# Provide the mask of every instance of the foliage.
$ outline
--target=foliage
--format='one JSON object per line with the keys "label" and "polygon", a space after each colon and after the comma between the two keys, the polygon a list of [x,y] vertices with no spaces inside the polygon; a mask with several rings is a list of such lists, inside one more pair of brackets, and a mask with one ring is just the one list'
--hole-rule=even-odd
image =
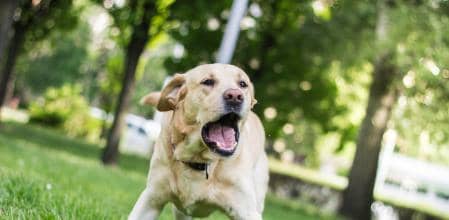
{"label": "foliage", "polygon": [[[58,132],[37,126],[17,124],[6,124],[0,135],[0,205],[2,209],[2,217],[9,219],[27,218],[96,219],[109,219],[126,218],[145,184],[148,166],[148,160],[131,156],[123,155],[117,167],[113,168],[107,168],[97,162],[100,147],[77,140],[65,137]],[[305,207],[293,202],[275,198],[268,196],[265,208],[264,219],[334,219],[334,216],[322,215],[317,208]],[[169,206],[165,206],[160,219],[174,219]],[[217,212],[207,219],[228,219],[223,215]]]}
{"label": "foliage", "polygon": [[[142,97],[153,91],[158,91],[161,89],[165,79],[169,75],[164,67],[164,62],[170,55],[173,48],[173,42],[167,42],[167,40],[162,40],[159,42],[152,41],[148,50],[149,56],[142,59],[140,65],[143,66],[140,74],[136,75],[137,81],[136,79],[135,92],[132,98],[131,103],[135,104],[139,102]],[[130,111],[139,114],[150,117],[154,114],[154,109],[147,106],[137,105],[133,105],[130,107]]]}
{"label": "foliage", "polygon": [[119,93],[122,79],[121,74],[122,69],[123,71],[123,58],[122,60],[123,55],[122,51],[112,51],[106,59],[105,69],[99,76],[99,84],[98,95],[100,106],[103,109],[107,112],[111,112],[115,104],[115,100]]}
{"label": "foliage", "polygon": [[[304,163],[308,166],[317,167],[337,157],[340,165],[336,168],[340,173],[346,173],[351,161],[358,128],[363,118],[367,99],[367,91],[376,54],[387,48],[394,52],[394,62],[402,72],[396,83],[401,93],[390,128],[397,130],[399,139],[396,150],[402,153],[447,164],[449,133],[445,128],[448,120],[447,104],[449,71],[447,61],[449,57],[447,30],[449,5],[448,1],[391,1],[389,13],[391,27],[387,40],[379,44],[374,43],[376,36],[377,9],[371,1],[340,1],[312,0],[299,2],[292,0],[250,1],[249,9],[242,22],[242,29],[232,63],[242,67],[254,81],[259,102],[255,109],[263,120],[270,144],[284,147],[269,150],[280,157],[286,152],[295,154],[293,161]],[[99,0],[83,1],[82,7],[73,7],[72,1],[59,0],[67,3],[39,23],[35,23],[25,44],[28,53],[24,53],[18,65],[17,91],[28,87],[33,95],[41,93],[49,86],[60,86],[65,83],[83,83],[83,95],[88,95],[90,104],[111,111],[119,92],[122,79],[124,49],[130,39],[132,26],[142,17],[141,5],[145,1],[107,1]],[[153,109],[137,105],[139,98],[151,91],[159,89],[166,75],[184,71],[200,63],[213,62],[228,18],[232,0],[215,1],[213,5],[201,0],[185,1],[157,0],[157,8],[148,34],[153,35],[137,66],[135,92],[131,98],[130,112],[151,116]],[[105,29],[107,37],[98,44],[94,56],[88,48],[99,39],[90,39],[82,9],[99,6],[110,15],[109,26]],[[38,8],[33,8],[21,14],[20,21],[26,24]],[[49,4],[50,0],[42,0],[39,8]],[[67,14],[61,14],[60,10],[67,10]],[[57,30],[52,34],[48,34],[51,29]],[[77,27],[73,32],[65,31]]]}
{"label": "foliage", "polygon": [[[108,2],[100,0],[93,0],[93,2],[103,6],[103,7],[111,17],[112,21],[110,25],[108,38],[112,39],[118,47],[114,48],[110,53],[107,60],[104,73],[100,78],[101,83],[100,88],[100,92],[104,95],[100,95],[101,105],[109,112],[115,104],[113,99],[119,94],[122,83],[123,76],[122,72],[124,69],[125,55],[124,51],[129,43],[132,30],[142,18],[144,9],[143,5],[146,1],[132,1],[119,4],[116,2]],[[147,34],[152,37],[149,40],[147,48],[140,60],[136,70],[137,88],[137,94],[134,94],[132,100],[136,104],[141,97],[150,91],[159,87],[162,83],[165,72],[161,66],[160,57],[165,56],[165,51],[161,51],[161,46],[166,40],[165,33],[168,23],[166,20],[169,12],[169,7],[175,1],[171,0],[156,0],[155,3],[155,9],[151,16],[151,20],[150,29]],[[147,115],[151,115],[153,110],[146,108],[131,106],[131,111]],[[151,70],[150,77],[147,73]],[[153,51],[158,53],[153,55]]]}
{"label": "foliage", "polygon": [[20,48],[27,50],[33,47],[36,42],[47,37],[52,30],[70,30],[76,26],[78,19],[79,8],[72,7],[73,5],[73,0],[42,0],[40,1],[20,1],[14,24],[15,32],[25,32],[25,40]]}
{"label": "foliage", "polygon": [[86,23],[79,23],[77,27],[72,31],[56,31],[43,40],[34,44],[32,48],[29,48],[28,53],[23,54],[19,60],[16,70],[18,73],[18,84],[22,90],[26,84],[26,89],[33,93],[39,94],[44,92],[47,87],[58,87],[68,82],[80,82],[83,80],[86,63],[90,61],[87,57],[88,53],[87,49],[90,38],[90,30]]}
{"label": "foliage", "polygon": [[76,13],[72,13],[72,0],[43,0],[41,1],[22,1],[18,2],[18,6],[14,14],[14,19],[12,36],[9,36],[9,42],[8,55],[4,63],[2,70],[2,78],[0,92],[0,101],[2,105],[7,97],[13,91],[6,91],[13,88],[14,82],[14,70],[17,58],[25,49],[29,49],[35,42],[42,39],[48,35],[48,33],[55,29],[67,30],[76,25],[77,21]]}
{"label": "foliage", "polygon": [[43,124],[49,126],[63,129],[69,136],[84,137],[93,142],[99,135],[100,121],[92,118],[89,114],[89,107],[83,96],[81,96],[81,91],[79,86],[65,85],[59,88],[49,88],[45,93],[43,97],[30,105],[30,120],[31,122]]}
{"label": "foliage", "polygon": [[[140,62],[136,79],[135,92],[132,96],[131,102],[132,104],[129,109],[130,112],[141,115],[152,117],[154,109],[145,106],[138,105],[140,99],[145,95],[152,91],[156,91],[160,89],[167,74],[162,62],[168,57],[167,52],[170,48],[170,44],[164,41],[158,43],[148,49],[149,56],[143,57]],[[98,86],[94,95],[94,97],[98,102],[99,107],[110,113],[115,105],[116,98],[119,94],[122,80],[123,60],[123,51],[117,48],[115,48],[102,55],[106,62],[103,69],[98,70],[95,86]]]}
{"label": "foliage", "polygon": [[134,1],[127,1],[122,4],[112,1],[92,0],[95,4],[102,5],[106,9],[112,18],[112,26],[109,30],[110,32],[110,36],[122,48],[126,46],[129,42],[132,33],[132,29],[142,18],[144,9],[143,4],[147,1],[153,1],[156,5],[156,9],[153,13],[152,22],[150,26],[149,34],[154,37],[156,37],[164,31],[166,23],[166,18],[168,15],[168,9],[170,5],[175,1],[171,0],[156,0]]}
{"label": "foliage", "polygon": [[449,142],[449,133],[446,128],[449,118],[447,99],[449,92],[449,65],[447,61],[449,57],[449,38],[442,27],[449,25],[449,18],[447,14],[447,2],[441,2],[429,3],[425,2],[417,5],[399,4],[392,12],[398,28],[393,29],[392,37],[397,41],[396,45],[398,57],[397,62],[403,69],[403,75],[398,83],[401,93],[393,119],[394,127],[399,133],[398,152],[423,159],[445,164],[449,164],[448,150]]}

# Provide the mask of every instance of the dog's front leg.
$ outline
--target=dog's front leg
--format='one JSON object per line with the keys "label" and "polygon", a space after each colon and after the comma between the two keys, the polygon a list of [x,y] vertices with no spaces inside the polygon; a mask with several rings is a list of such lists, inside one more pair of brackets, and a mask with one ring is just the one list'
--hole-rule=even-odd
{"label": "dog's front leg", "polygon": [[257,200],[254,192],[250,187],[245,190],[233,190],[229,193],[226,194],[225,199],[220,202],[225,205],[222,207],[230,218],[234,220],[262,220],[262,210],[258,210],[257,205]]}
{"label": "dog's front leg", "polygon": [[234,210],[234,212],[229,213],[229,216],[234,220],[262,220],[262,214],[258,212],[258,211],[254,209],[255,210]]}
{"label": "dog's front leg", "polygon": [[177,209],[175,205],[174,204],[172,208],[174,217],[175,220],[192,220],[193,218],[189,216],[186,215],[179,210]]}
{"label": "dog's front leg", "polygon": [[162,208],[166,202],[160,199],[161,197],[149,186],[147,186],[147,187],[140,195],[128,218],[128,220],[143,220],[141,219],[150,220],[156,220],[158,217]]}

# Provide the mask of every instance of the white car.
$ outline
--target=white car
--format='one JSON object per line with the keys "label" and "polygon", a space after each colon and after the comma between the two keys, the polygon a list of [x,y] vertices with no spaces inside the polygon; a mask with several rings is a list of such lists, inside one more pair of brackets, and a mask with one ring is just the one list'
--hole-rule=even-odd
{"label": "white car", "polygon": [[147,157],[151,157],[153,149],[154,142],[157,138],[160,132],[161,128],[159,123],[153,120],[147,120],[140,116],[128,114],[125,119],[126,123],[126,127],[122,136],[120,145],[120,149],[122,152],[141,155]]}
{"label": "white car", "polygon": [[[161,129],[160,124],[157,120],[148,120],[141,116],[136,115],[132,114],[126,114],[125,118],[126,126],[124,129],[121,139],[120,146],[120,151],[126,153],[139,155],[150,158],[153,150],[154,142],[159,135]],[[95,107],[91,107],[90,115],[95,118],[102,120],[106,120],[112,122],[113,116],[109,114],[107,116],[106,112],[101,109]],[[155,118],[157,118],[158,113],[156,113]]]}

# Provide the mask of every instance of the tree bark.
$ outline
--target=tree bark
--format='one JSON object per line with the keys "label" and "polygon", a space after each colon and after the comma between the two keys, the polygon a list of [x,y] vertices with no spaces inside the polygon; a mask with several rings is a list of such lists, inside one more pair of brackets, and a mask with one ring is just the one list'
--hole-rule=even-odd
{"label": "tree bark", "polygon": [[101,158],[103,163],[106,165],[111,165],[116,164],[119,152],[119,144],[125,117],[125,112],[129,104],[129,101],[131,97],[131,91],[133,90],[135,82],[135,73],[138,62],[141,55],[149,38],[148,32],[150,27],[151,19],[153,13],[155,9],[155,4],[151,1],[146,1],[143,7],[144,14],[139,24],[134,26],[130,41],[127,47],[125,61],[123,85],[117,102],[117,106],[115,111],[113,123],[108,135],[107,142]]}
{"label": "tree bark", "polygon": [[11,29],[13,21],[13,17],[16,7],[17,9],[18,1],[16,0],[2,0],[4,1],[0,1],[0,67],[3,64],[5,55],[5,50],[8,46],[10,36],[12,29]]}
{"label": "tree bark", "polygon": [[11,82],[15,64],[18,56],[22,47],[24,39],[25,39],[26,27],[17,23],[14,26],[14,34],[11,39],[11,40],[7,54],[6,59],[2,72],[0,84],[0,106],[3,106],[6,100],[7,93],[11,86],[12,82]]}
{"label": "tree bark", "polygon": [[368,104],[366,111],[366,115],[362,123],[357,140],[357,148],[351,171],[349,175],[349,181],[347,189],[343,192],[343,202],[340,210],[342,214],[352,219],[371,219],[371,205],[373,201],[373,193],[378,164],[379,155],[381,148],[382,138],[387,126],[391,113],[392,109],[397,97],[397,89],[395,89],[394,80],[397,73],[396,67],[390,63],[391,55],[387,54],[380,57],[375,65],[373,73],[373,81],[370,88]]}

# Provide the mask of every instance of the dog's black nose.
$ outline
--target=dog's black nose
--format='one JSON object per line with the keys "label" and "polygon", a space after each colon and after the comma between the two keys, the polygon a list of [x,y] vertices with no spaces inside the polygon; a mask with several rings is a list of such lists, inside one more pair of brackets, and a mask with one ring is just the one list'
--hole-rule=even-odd
{"label": "dog's black nose", "polygon": [[239,111],[240,111],[241,107],[242,104],[244,100],[244,96],[241,90],[237,89],[227,89],[223,94],[223,98],[225,102],[226,107],[228,111],[234,111],[232,112]]}

